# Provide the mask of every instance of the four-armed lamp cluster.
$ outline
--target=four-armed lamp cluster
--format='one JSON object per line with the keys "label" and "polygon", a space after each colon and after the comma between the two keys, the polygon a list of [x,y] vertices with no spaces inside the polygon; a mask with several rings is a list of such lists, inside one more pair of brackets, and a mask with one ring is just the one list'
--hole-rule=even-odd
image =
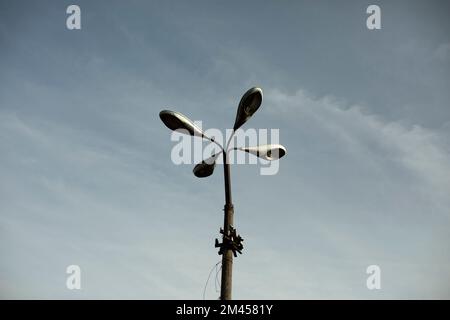
{"label": "four-armed lamp cluster", "polygon": [[240,253],[243,248],[242,241],[244,240],[236,233],[236,229],[233,226],[233,217],[234,211],[231,194],[230,169],[228,153],[232,150],[241,150],[253,154],[266,160],[276,160],[282,157],[286,154],[286,149],[281,145],[275,144],[261,145],[253,147],[233,148],[229,149],[230,142],[237,129],[250,119],[253,114],[257,111],[261,104],[263,96],[260,88],[255,87],[248,90],[242,97],[238,107],[236,118],[232,133],[225,147],[225,148],[213,139],[208,137],[189,119],[183,115],[177,112],[165,110],[160,112],[160,118],[169,129],[196,136],[206,139],[214,143],[220,147],[220,152],[205,160],[195,166],[193,171],[195,176],[202,178],[210,176],[214,172],[216,158],[222,153],[223,154],[225,193],[224,222],[224,227],[220,231],[222,235],[222,244],[216,239],[215,246],[219,248],[219,253],[222,257],[221,295],[219,299],[226,300],[231,300],[232,276],[232,271],[233,255],[237,256],[236,252]]}

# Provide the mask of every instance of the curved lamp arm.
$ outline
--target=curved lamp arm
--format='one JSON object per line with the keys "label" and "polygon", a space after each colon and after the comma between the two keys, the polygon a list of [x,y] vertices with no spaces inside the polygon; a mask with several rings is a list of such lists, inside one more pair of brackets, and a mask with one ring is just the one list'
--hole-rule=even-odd
{"label": "curved lamp arm", "polygon": [[224,151],[226,150],[227,153],[229,150],[229,146],[234,135],[235,135],[236,131],[237,130],[233,129],[232,133],[229,138],[228,140],[225,148]]}

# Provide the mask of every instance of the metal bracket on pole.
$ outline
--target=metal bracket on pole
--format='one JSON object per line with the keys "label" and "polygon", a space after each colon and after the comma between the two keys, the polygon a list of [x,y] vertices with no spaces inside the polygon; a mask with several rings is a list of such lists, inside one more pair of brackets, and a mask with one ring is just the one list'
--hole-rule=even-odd
{"label": "metal bracket on pole", "polygon": [[242,254],[243,246],[243,244],[242,243],[244,239],[239,235],[237,235],[236,229],[235,229],[231,226],[230,225],[230,229],[227,235],[221,227],[220,229],[220,233],[223,234],[223,242],[221,243],[220,244],[218,239],[215,239],[215,246],[216,248],[220,248],[218,254],[221,255],[223,254],[225,250],[229,249],[232,250],[234,257],[238,257],[236,252]]}

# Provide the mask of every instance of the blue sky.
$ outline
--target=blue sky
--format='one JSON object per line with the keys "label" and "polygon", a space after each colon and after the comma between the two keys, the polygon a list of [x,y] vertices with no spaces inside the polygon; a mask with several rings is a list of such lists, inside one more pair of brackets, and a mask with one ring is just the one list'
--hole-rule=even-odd
{"label": "blue sky", "polygon": [[[236,228],[244,238],[244,254],[235,259],[233,296],[237,299],[333,299],[450,298],[450,90],[450,41],[449,4],[444,1],[377,1],[382,13],[382,30],[370,31],[365,26],[367,1],[144,1],[75,1],[81,8],[82,30],[66,30],[68,1],[0,1],[0,298],[48,298],[201,299],[207,275],[220,257],[213,245],[223,221],[223,179],[220,169],[208,179],[198,180],[192,173],[192,165],[174,165],[169,157],[174,143],[158,116],[160,109],[174,109],[203,122],[204,128],[231,128],[240,97],[249,87],[258,86],[264,90],[264,103],[245,128],[280,128],[280,142],[288,148],[288,155],[280,161],[280,171],[275,176],[261,176],[257,165],[233,165],[232,178]],[[66,266],[77,263],[82,269],[82,290],[66,289]],[[366,289],[366,268],[374,263],[382,268],[381,290]],[[205,294],[208,299],[218,298],[212,279]]]}

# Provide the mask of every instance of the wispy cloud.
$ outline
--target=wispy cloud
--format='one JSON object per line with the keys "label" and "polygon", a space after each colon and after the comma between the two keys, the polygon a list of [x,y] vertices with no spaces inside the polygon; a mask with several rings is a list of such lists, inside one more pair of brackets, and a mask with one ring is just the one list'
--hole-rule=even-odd
{"label": "wispy cloud", "polygon": [[391,167],[398,166],[400,170],[405,168],[416,180],[417,186],[431,197],[435,197],[446,203],[448,199],[447,194],[450,189],[450,151],[446,142],[448,138],[447,132],[425,128],[417,124],[408,124],[401,121],[387,121],[370,113],[366,108],[356,105],[351,105],[342,100],[332,96],[314,97],[303,90],[299,90],[292,94],[285,93],[279,90],[270,90],[265,98],[275,107],[266,110],[275,114],[281,114],[284,119],[294,125],[308,123],[317,126],[317,130],[322,130],[328,134],[331,143],[338,144],[353,156],[358,157],[369,163],[381,168],[386,165]]}

